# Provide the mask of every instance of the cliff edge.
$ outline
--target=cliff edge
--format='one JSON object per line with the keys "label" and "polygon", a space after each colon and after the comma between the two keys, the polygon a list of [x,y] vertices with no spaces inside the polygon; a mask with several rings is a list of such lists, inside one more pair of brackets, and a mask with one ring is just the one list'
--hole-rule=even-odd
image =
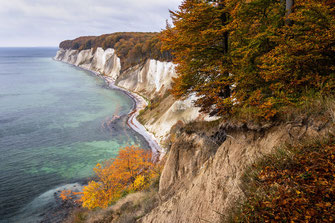
{"label": "cliff edge", "polygon": [[116,49],[97,47],[77,49],[64,47],[59,49],[55,59],[104,75],[111,79],[117,86],[142,96],[148,101],[148,105],[141,113],[139,118],[145,128],[155,136],[167,152],[164,162],[164,167],[158,185],[158,192],[150,192],[150,195],[140,194],[131,195],[108,210],[114,213],[110,218],[106,218],[106,213],[86,221],[119,222],[119,216],[125,206],[132,206],[134,211],[138,205],[136,199],[153,201],[149,208],[144,207],[138,212],[127,211],[129,222],[227,222],[232,210],[247,197],[244,190],[242,178],[248,169],[261,158],[288,144],[294,144],[325,137],[335,133],[334,128],[335,107],[333,103],[317,115],[297,116],[292,120],[284,122],[259,124],[244,122],[234,122],[204,115],[199,112],[199,108],[194,107],[193,101],[197,98],[193,95],[185,100],[175,100],[169,93],[173,77],[176,77],[175,65],[171,62],[149,57],[137,60],[133,58],[137,63],[126,63],[124,58],[120,58]]}
{"label": "cliff edge", "polygon": [[159,143],[164,147],[166,139],[172,126],[176,124],[180,120],[186,123],[197,119],[203,116],[199,111],[199,108],[194,107],[192,103],[193,99],[192,97],[185,100],[177,101],[171,97],[167,97],[169,88],[171,88],[172,78],[176,76],[175,66],[172,62],[155,60],[150,58],[141,63],[123,70],[121,64],[121,60],[116,53],[116,49],[108,48],[105,50],[100,47],[82,50],[60,48],[57,53],[54,59],[60,61],[100,74],[107,77],[112,80],[115,85],[124,89],[142,96],[151,104],[158,100],[163,104],[170,106],[166,109],[162,109],[162,107],[158,107],[159,111],[155,110],[156,114],[152,116],[145,121],[144,125],[148,131],[155,135]]}

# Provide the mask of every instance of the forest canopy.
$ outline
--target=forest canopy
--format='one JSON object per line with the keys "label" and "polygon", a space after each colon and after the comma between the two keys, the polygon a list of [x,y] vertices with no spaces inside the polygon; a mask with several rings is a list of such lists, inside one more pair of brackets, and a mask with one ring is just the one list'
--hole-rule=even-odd
{"label": "forest canopy", "polygon": [[335,87],[335,34],[334,1],[302,0],[219,0],[212,1],[204,0],[184,0],[177,11],[171,11],[172,25],[168,25],[160,36],[164,49],[173,51],[174,61],[177,65],[178,77],[174,79],[174,84],[172,92],[177,98],[185,98],[192,94],[196,94],[198,98],[196,105],[202,108],[202,111],[215,115],[223,116],[235,114],[248,113],[247,116],[263,119],[273,119],[288,106],[302,106],[309,98],[333,94]]}
{"label": "forest canopy", "polygon": [[60,43],[59,47],[64,49],[85,50],[93,48],[95,51],[98,47],[102,47],[104,49],[111,48],[115,49],[117,54],[121,61],[121,65],[123,70],[124,70],[130,67],[144,62],[148,59],[154,59],[162,61],[171,61],[172,57],[170,51],[168,50],[161,51],[161,46],[162,44],[158,37],[158,33],[125,32],[121,33],[106,34],[99,36],[86,36],[77,38],[73,40],[67,40]]}

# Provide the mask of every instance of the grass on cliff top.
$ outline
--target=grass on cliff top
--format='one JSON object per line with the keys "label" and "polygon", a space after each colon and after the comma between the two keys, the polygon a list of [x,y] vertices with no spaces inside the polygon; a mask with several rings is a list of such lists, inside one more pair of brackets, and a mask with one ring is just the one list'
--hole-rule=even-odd
{"label": "grass on cliff top", "polygon": [[335,138],[333,135],[328,139],[303,145],[291,146],[278,150],[276,154],[270,155],[253,165],[245,174],[243,178],[243,190],[246,196],[246,200],[231,217],[232,222],[335,222]]}
{"label": "grass on cliff top", "polygon": [[242,108],[237,109],[235,113],[230,115],[224,116],[223,119],[230,122],[241,123],[245,123],[259,125],[265,125],[269,123],[276,124],[289,122],[293,122],[299,120],[314,118],[322,118],[326,120],[330,120],[335,121],[335,95],[325,96],[318,94],[312,94],[305,97],[305,100],[295,105],[290,105],[284,106],[277,108],[277,113],[273,119],[269,120],[265,120],[264,118],[260,117],[256,110],[251,106],[246,106]]}

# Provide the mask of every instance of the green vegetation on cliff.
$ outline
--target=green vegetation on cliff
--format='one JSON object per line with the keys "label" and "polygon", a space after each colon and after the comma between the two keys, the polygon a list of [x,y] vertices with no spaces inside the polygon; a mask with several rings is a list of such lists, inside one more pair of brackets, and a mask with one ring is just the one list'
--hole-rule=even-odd
{"label": "green vegetation on cliff", "polygon": [[335,20],[334,1],[302,0],[296,0],[292,9],[285,11],[285,1],[279,0],[218,0],[214,1],[202,0],[184,0],[177,12],[171,12],[173,26],[168,26],[161,36],[164,48],[173,52],[178,74],[173,89],[173,94],[178,98],[188,96],[195,93],[199,98],[195,103],[206,112],[226,117],[236,114],[267,120],[274,119],[289,107],[299,107],[312,96],[333,94],[335,89],[335,64],[334,60],[335,50]]}
{"label": "green vegetation on cliff", "polygon": [[123,70],[127,69],[132,66],[143,63],[148,59],[154,59],[164,61],[171,61],[172,57],[170,51],[161,51],[161,47],[162,43],[157,37],[158,33],[125,32],[124,32],[122,33],[105,34],[100,36],[86,36],[77,38],[73,40],[67,40],[60,43],[59,47],[64,49],[85,50],[93,48],[94,50],[101,46],[104,49],[111,48],[115,49],[117,54],[121,61],[121,66]]}

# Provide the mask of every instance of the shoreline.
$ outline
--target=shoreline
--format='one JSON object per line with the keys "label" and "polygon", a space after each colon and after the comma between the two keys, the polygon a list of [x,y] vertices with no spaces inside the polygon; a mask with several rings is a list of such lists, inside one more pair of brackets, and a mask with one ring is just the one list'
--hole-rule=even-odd
{"label": "shoreline", "polygon": [[109,77],[98,74],[99,77],[103,78],[111,89],[118,90],[124,93],[134,101],[134,106],[130,112],[128,114],[127,125],[139,134],[143,136],[148,143],[155,157],[159,159],[160,155],[164,154],[163,150],[158,143],[157,140],[153,134],[147,131],[147,130],[137,119],[138,116],[141,110],[145,108],[148,104],[145,99],[141,96],[133,92],[127,90],[123,88],[117,86],[113,80]]}
{"label": "shoreline", "polygon": [[159,161],[165,153],[164,149],[160,146],[157,140],[153,134],[147,131],[147,129],[136,119],[142,109],[143,109],[148,105],[145,99],[141,96],[133,92],[127,90],[116,85],[114,80],[110,77],[103,75],[98,72],[92,70],[77,66],[73,64],[69,63],[53,58],[52,59],[58,62],[62,62],[83,70],[88,71],[92,73],[105,81],[110,89],[116,90],[120,91],[124,93],[133,100],[134,104],[133,108],[131,110],[127,115],[128,116],[126,124],[132,129],[143,137],[144,137],[153,153],[153,159]]}

